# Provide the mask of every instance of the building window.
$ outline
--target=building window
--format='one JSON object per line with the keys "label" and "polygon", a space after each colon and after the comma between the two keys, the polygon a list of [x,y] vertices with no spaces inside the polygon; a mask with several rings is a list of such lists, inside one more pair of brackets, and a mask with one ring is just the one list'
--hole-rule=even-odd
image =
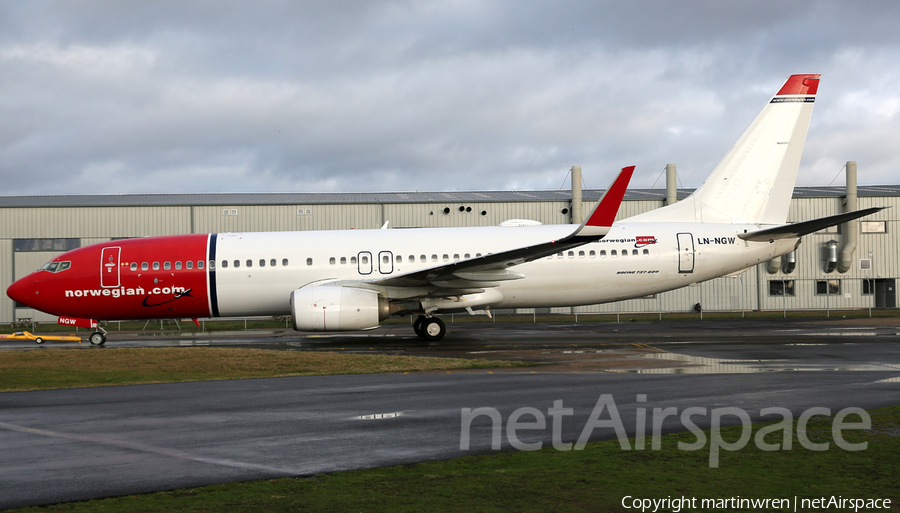
{"label": "building window", "polygon": [[840,281],[839,279],[834,279],[830,280],[816,280],[816,295],[840,295],[841,292]]}
{"label": "building window", "polygon": [[238,213],[237,209],[223,209],[223,216],[236,216],[239,214]]}
{"label": "building window", "polygon": [[794,280],[769,280],[769,296],[795,296]]}
{"label": "building window", "polygon": [[861,233],[886,233],[886,221],[861,221]]}
{"label": "building window", "polygon": [[875,291],[875,285],[873,279],[862,279],[862,295],[873,295]]}
{"label": "building window", "polygon": [[80,239],[74,238],[37,238],[33,239],[14,239],[14,252],[58,251],[67,251],[80,248]]}

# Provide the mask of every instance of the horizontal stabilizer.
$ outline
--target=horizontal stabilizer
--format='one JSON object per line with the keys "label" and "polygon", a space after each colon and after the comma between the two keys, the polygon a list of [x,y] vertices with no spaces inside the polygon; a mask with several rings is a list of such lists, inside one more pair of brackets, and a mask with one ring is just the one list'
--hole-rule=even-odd
{"label": "horizontal stabilizer", "polygon": [[833,226],[851,221],[890,207],[873,207],[851,212],[824,217],[807,221],[784,225],[737,235],[739,238],[749,241],[768,241],[789,238],[795,238],[815,232],[828,227]]}

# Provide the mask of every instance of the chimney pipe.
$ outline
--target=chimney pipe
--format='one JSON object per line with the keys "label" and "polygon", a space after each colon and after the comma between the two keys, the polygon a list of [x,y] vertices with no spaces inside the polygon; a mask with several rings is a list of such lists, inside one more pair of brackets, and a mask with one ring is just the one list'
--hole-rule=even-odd
{"label": "chimney pipe", "polygon": [[[838,268],[839,273],[847,273],[852,267],[852,258],[858,244],[859,230],[859,223],[856,219],[843,224],[843,249],[841,250],[840,261]],[[844,208],[844,212],[849,212],[858,210],[857,190],[857,163],[849,160],[846,164],[846,199]]]}
{"label": "chimney pipe", "polygon": [[666,164],[666,205],[674,204],[677,200],[676,177],[676,164]]}
{"label": "chimney pipe", "polygon": [[583,221],[582,206],[582,173],[581,166],[577,165],[573,165],[571,168],[572,205],[571,206],[571,223],[580,225]]}

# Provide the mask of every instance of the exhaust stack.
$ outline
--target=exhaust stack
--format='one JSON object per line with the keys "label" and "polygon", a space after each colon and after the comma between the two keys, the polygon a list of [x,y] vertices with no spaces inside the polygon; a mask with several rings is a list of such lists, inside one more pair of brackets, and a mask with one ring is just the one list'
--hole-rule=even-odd
{"label": "exhaust stack", "polygon": [[[837,269],[839,273],[847,273],[852,267],[852,258],[858,244],[859,232],[859,221],[853,220],[843,224],[843,246],[840,256],[840,263]],[[858,210],[857,185],[857,165],[856,161],[848,161],[846,164],[846,200],[844,204],[844,212],[850,212]]]}

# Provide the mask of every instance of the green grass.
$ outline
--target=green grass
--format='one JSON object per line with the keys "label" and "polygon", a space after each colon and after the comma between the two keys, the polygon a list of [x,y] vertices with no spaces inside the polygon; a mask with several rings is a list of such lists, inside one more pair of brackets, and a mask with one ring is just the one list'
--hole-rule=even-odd
{"label": "green grass", "polygon": [[[661,451],[622,451],[616,441],[590,443],[584,450],[561,452],[553,449],[474,456],[446,461],[321,475],[309,478],[291,478],[212,486],[17,510],[21,512],[113,512],[226,511],[230,513],[269,511],[502,512],[508,511],[541,512],[627,511],[620,505],[624,496],[663,499],[670,496],[703,499],[754,498],[815,498],[837,496],[845,498],[891,498],[893,511],[899,508],[900,492],[900,406],[872,410],[872,430],[845,431],[845,439],[854,443],[865,441],[869,444],[866,451],[849,452],[834,448],[820,453],[802,449],[795,435],[792,451],[762,452],[752,443],[738,452],[722,452],[719,469],[708,467],[708,449],[692,452],[677,450],[677,441],[692,443],[695,439],[691,433],[664,435]],[[831,441],[831,418],[814,417],[807,429],[812,442]],[[740,426],[721,430],[725,440],[737,440]]]}
{"label": "green grass", "polygon": [[390,373],[397,372],[443,371],[507,367],[523,367],[533,365],[528,363],[471,359],[399,356],[395,355],[364,355],[322,352],[294,351],[275,351],[259,349],[191,347],[123,348],[45,348],[35,351],[0,351],[0,392],[45,389],[150,383],[313,375]]}

